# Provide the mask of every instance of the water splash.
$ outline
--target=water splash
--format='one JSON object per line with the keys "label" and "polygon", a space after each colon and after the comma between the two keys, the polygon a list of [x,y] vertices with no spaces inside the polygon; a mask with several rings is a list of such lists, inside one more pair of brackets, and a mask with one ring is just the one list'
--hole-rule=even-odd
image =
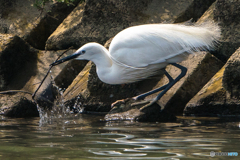
{"label": "water splash", "polygon": [[[54,122],[58,122],[62,121],[64,124],[65,122],[64,118],[65,119],[72,116],[71,113],[72,113],[69,106],[65,106],[64,101],[64,97],[63,95],[64,89],[58,87],[55,82],[54,79],[54,78],[51,74],[51,70],[50,72],[50,76],[49,76],[47,81],[45,83],[44,81],[46,88],[45,86],[45,91],[42,92],[45,92],[41,94],[40,97],[41,100],[45,102],[41,103],[38,103],[37,106],[39,113],[40,118],[39,123],[40,126],[47,124],[51,124]],[[74,107],[76,107],[80,108],[79,104],[78,104]]]}

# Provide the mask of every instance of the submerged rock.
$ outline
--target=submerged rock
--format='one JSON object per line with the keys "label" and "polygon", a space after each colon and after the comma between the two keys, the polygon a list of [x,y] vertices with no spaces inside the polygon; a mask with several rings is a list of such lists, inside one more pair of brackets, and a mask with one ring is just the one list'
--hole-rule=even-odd
{"label": "submerged rock", "polygon": [[240,115],[240,106],[239,89],[238,91],[239,83],[239,72],[234,69],[238,69],[240,56],[239,55],[240,49],[238,49],[231,57],[221,70],[214,75],[211,79],[189,102],[186,106],[184,110],[184,115],[205,116],[227,116]]}

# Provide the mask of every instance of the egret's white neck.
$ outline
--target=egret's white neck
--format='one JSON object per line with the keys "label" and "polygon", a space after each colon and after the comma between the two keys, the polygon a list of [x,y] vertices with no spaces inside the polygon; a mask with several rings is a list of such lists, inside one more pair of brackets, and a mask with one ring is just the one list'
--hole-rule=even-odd
{"label": "egret's white neck", "polygon": [[92,62],[94,62],[98,69],[107,69],[111,67],[112,65],[112,58],[111,60],[109,52],[104,46],[100,45],[99,44],[97,51],[98,53],[94,55],[91,59]]}
{"label": "egret's white neck", "polygon": [[111,79],[111,72],[114,64],[111,58],[110,57],[109,51],[103,46],[102,45],[98,45],[94,44],[96,45],[94,50],[95,54],[91,56],[90,60],[96,65],[96,70],[97,74],[101,81],[108,83],[109,79]]}

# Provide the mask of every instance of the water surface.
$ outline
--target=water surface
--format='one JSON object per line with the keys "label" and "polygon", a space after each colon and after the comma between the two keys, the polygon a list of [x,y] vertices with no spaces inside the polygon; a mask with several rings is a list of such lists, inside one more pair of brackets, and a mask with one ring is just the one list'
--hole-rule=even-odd
{"label": "water surface", "polygon": [[240,120],[233,120],[227,122],[229,119],[180,117],[176,123],[145,123],[125,121],[126,122],[106,122],[102,121],[102,116],[80,114],[76,115],[73,114],[67,118],[56,118],[43,123],[39,118],[29,119],[9,119],[1,116],[0,125],[0,159],[6,160],[47,159],[71,160],[98,159],[120,160],[129,159],[144,159],[148,160],[155,159],[170,159],[175,160],[179,159],[183,160],[202,159],[239,159],[239,156],[235,157],[220,156],[210,157],[210,151],[221,152],[236,152],[240,153]]}

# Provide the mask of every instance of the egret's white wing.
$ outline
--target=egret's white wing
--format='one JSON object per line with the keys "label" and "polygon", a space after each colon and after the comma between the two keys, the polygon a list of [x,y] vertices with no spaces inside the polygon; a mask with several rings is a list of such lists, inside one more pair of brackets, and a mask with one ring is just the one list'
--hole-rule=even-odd
{"label": "egret's white wing", "polygon": [[165,62],[172,63],[182,61],[186,56],[186,52],[191,53],[198,50],[200,48],[204,48],[209,49],[214,46],[214,42],[219,36],[219,31],[217,27],[213,25],[209,27],[209,25],[196,27],[194,26],[190,26],[171,24],[153,24],[149,25],[144,25],[133,27],[128,28],[122,31],[115,36],[110,45],[109,50],[111,58],[114,60],[125,65],[138,68],[145,67],[149,65],[154,64]]}

